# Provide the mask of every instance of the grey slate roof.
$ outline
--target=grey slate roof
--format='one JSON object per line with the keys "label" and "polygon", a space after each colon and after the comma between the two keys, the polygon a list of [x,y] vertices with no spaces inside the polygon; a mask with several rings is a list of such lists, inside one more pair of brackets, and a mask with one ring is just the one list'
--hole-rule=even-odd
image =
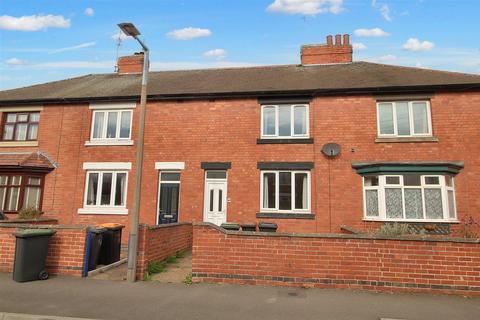
{"label": "grey slate roof", "polygon": [[[239,68],[149,72],[148,97],[163,98],[176,98],[215,95],[233,96],[237,95],[256,96],[272,94],[289,93],[309,94],[316,93],[355,92],[361,91],[380,92],[432,88],[480,89],[480,75],[458,73],[388,65],[365,62],[354,62],[343,64],[317,65],[286,65]],[[141,75],[119,75],[111,72],[110,74],[94,74],[16,89],[0,91],[0,104],[6,104],[26,102],[45,102],[99,100],[114,98],[125,99],[139,97]]]}

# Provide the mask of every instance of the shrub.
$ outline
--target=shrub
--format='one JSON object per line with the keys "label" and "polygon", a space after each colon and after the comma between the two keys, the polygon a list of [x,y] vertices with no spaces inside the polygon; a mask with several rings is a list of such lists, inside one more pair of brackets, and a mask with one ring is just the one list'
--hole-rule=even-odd
{"label": "shrub", "polygon": [[43,212],[34,207],[30,207],[26,208],[23,208],[19,211],[18,216],[19,219],[32,219],[39,218],[43,213]]}
{"label": "shrub", "polygon": [[151,263],[150,262],[148,269],[148,273],[151,275],[165,271],[165,267],[166,265],[165,261],[155,261]]}
{"label": "shrub", "polygon": [[192,275],[190,272],[182,282],[187,285],[193,284],[192,283]]}
{"label": "shrub", "polygon": [[374,233],[375,235],[380,236],[400,236],[405,235],[412,234],[412,231],[410,229],[408,224],[394,223],[387,223],[382,226],[377,230]]}

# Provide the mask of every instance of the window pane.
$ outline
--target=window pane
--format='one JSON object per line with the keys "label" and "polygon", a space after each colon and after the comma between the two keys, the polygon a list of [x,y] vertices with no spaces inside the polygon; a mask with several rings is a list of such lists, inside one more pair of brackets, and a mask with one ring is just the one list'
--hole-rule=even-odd
{"label": "window pane", "polygon": [[1,187],[0,190],[0,210],[4,211],[3,210],[5,209],[4,205],[5,201],[6,188],[5,187]]}
{"label": "window pane", "polygon": [[28,114],[21,114],[17,115],[17,122],[27,122],[28,120]]}
{"label": "window pane", "polygon": [[6,140],[12,140],[13,138],[14,125],[6,125],[4,126],[3,139]]}
{"label": "window pane", "polygon": [[404,175],[403,178],[405,187],[406,186],[420,186],[421,184],[421,176],[419,175],[414,175],[410,174],[408,175]]}
{"label": "window pane", "polygon": [[397,102],[396,105],[397,125],[398,135],[410,135],[410,127],[409,112],[408,103],[406,102]]}
{"label": "window pane", "polygon": [[222,207],[223,193],[221,189],[219,189],[218,192],[218,211],[221,212],[223,211]]}
{"label": "window pane", "polygon": [[17,211],[18,207],[18,201],[20,188],[18,187],[14,187],[9,189],[9,198],[7,201],[6,211]]}
{"label": "window pane", "polygon": [[446,186],[451,187],[453,187],[453,180],[452,176],[447,175],[446,174],[445,179]]}
{"label": "window pane", "polygon": [[385,192],[386,214],[387,218],[403,218],[402,195],[402,189],[398,188],[387,188],[386,187]]}
{"label": "window pane", "polygon": [[291,107],[289,106],[281,106],[277,109],[279,109],[279,136],[291,136]]}
{"label": "window pane", "polygon": [[439,185],[439,177],[425,177],[425,184],[432,185]]}
{"label": "window pane", "polygon": [[22,177],[20,176],[12,176],[11,179],[10,184],[13,185],[19,186],[21,183]]}
{"label": "window pane", "polygon": [[117,120],[118,113],[116,112],[109,112],[108,115],[107,130],[107,134],[106,138],[116,138]]}
{"label": "window pane", "polygon": [[40,193],[41,189],[38,187],[26,187],[25,189],[24,204],[24,208],[33,208],[37,209],[39,208],[40,198]]}
{"label": "window pane", "polygon": [[386,184],[392,185],[396,185],[400,184],[400,177],[396,176],[387,176],[386,179]]}
{"label": "window pane", "polygon": [[296,173],[295,176],[295,209],[308,209],[308,193],[307,174],[305,173]]}
{"label": "window pane", "polygon": [[16,117],[18,116],[14,113],[9,113],[11,114],[7,114],[7,117],[6,122],[16,122]]}
{"label": "window pane", "polygon": [[393,108],[391,103],[381,103],[379,104],[378,105],[378,113],[380,129],[380,134],[394,134],[393,112]]}
{"label": "window pane", "polygon": [[226,179],[226,172],[224,171],[207,171],[206,178],[209,179]]}
{"label": "window pane", "polygon": [[123,206],[125,205],[124,198],[125,200],[126,180],[126,173],[117,173],[116,183],[115,192],[115,201],[114,205],[119,206]]}
{"label": "window pane", "polygon": [[121,138],[129,138],[130,134],[130,129],[131,115],[131,111],[124,111],[120,114],[122,114],[121,118],[120,137]]}
{"label": "window pane", "polygon": [[453,219],[456,217],[455,206],[454,196],[454,192],[453,190],[449,190],[447,191],[448,197],[449,217],[449,218]]}
{"label": "window pane", "polygon": [[169,213],[178,213],[178,207],[177,209],[178,203],[178,196],[179,190],[178,186],[175,188],[171,188],[171,212]]}
{"label": "window pane", "polygon": [[111,203],[111,198],[112,178],[112,173],[103,173],[102,178],[102,179],[101,200],[100,205],[110,205]]}
{"label": "window pane", "polygon": [[365,186],[377,186],[379,185],[379,181],[378,176],[366,176],[368,177],[364,177],[364,182]]}
{"label": "window pane", "polygon": [[31,113],[30,116],[30,122],[39,122],[40,117],[40,113]]}
{"label": "window pane", "polygon": [[27,135],[27,131],[28,125],[26,124],[17,124],[15,135],[15,140],[19,141],[26,140]]}
{"label": "window pane", "polygon": [[37,124],[33,124],[29,126],[28,136],[28,140],[36,140],[37,138],[38,130],[38,126]]}
{"label": "window pane", "polygon": [[39,186],[41,183],[41,178],[37,177],[29,177],[28,179],[28,183],[26,184],[30,185],[34,185]]}
{"label": "window pane", "polygon": [[99,174],[97,173],[91,173],[87,176],[89,177],[87,189],[87,197],[86,204],[89,205],[96,205],[97,194],[98,190],[98,178]]}
{"label": "window pane", "polygon": [[378,203],[378,191],[376,190],[367,190],[365,191],[366,211],[366,215],[369,216],[379,216]]}
{"label": "window pane", "polygon": [[162,172],[161,175],[161,181],[180,181],[180,173],[170,172]]}
{"label": "window pane", "polygon": [[291,174],[290,172],[280,172],[279,175],[279,209],[282,210],[292,210],[292,201],[291,197],[292,197]]}
{"label": "window pane", "polygon": [[96,112],[94,118],[93,138],[102,138],[103,129],[104,117],[105,112]]}
{"label": "window pane", "polygon": [[294,107],[294,134],[302,135],[306,135],[307,133],[307,108],[303,106],[301,107]]}
{"label": "window pane", "polygon": [[407,219],[423,219],[423,210],[422,189],[413,189],[407,188],[404,189],[405,199],[405,215]]}
{"label": "window pane", "polygon": [[264,173],[263,176],[263,208],[265,208],[274,209],[276,205],[276,196],[275,173]]}
{"label": "window pane", "polygon": [[264,107],[263,110],[263,134],[266,135],[275,135],[275,107]]}
{"label": "window pane", "polygon": [[425,188],[424,190],[425,196],[426,218],[429,219],[442,219],[443,217],[442,200],[441,189]]}
{"label": "window pane", "polygon": [[212,188],[210,191],[210,197],[209,201],[210,199],[209,211],[212,212],[213,212],[214,208],[213,209],[214,203],[214,191]]}
{"label": "window pane", "polygon": [[6,176],[0,176],[0,185],[6,185],[7,183],[7,181],[8,177]]}
{"label": "window pane", "polygon": [[428,127],[428,121],[427,104],[424,102],[415,102],[412,107],[413,111],[414,131],[417,134],[425,134],[429,132]]}

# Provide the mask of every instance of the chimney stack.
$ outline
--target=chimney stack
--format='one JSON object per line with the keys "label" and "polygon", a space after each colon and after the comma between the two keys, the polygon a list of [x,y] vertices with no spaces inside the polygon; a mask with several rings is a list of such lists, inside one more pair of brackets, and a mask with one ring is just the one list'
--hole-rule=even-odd
{"label": "chimney stack", "polygon": [[117,73],[120,74],[137,74],[142,73],[143,69],[143,65],[144,57],[143,52],[138,52],[133,55],[120,57],[119,58],[117,62]]}
{"label": "chimney stack", "polygon": [[352,62],[352,57],[353,49],[348,34],[343,35],[343,43],[342,40],[342,36],[338,34],[339,35],[335,35],[335,44],[333,44],[333,38],[331,34],[326,37],[327,44],[305,45],[301,47],[301,61],[302,65],[328,64],[339,63],[347,63]]}

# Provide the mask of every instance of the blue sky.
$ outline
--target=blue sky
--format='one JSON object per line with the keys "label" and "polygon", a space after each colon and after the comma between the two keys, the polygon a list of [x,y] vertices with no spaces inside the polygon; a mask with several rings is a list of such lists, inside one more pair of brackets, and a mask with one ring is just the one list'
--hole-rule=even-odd
{"label": "blue sky", "polygon": [[[480,73],[479,17],[480,1],[476,0],[241,0],[154,0],[143,1],[99,0],[95,1],[39,0],[0,0],[0,90],[67,78],[85,74],[113,72],[117,53],[117,41],[113,39],[118,33],[117,23],[127,21],[135,23],[151,50],[151,70],[192,69],[216,67],[282,64],[294,64],[299,62],[299,49],[302,44],[325,43],[325,35],[349,33],[354,44],[354,60],[364,60],[392,64],[475,73]],[[122,39],[118,54],[127,55],[139,50],[138,44],[130,39]]]}

